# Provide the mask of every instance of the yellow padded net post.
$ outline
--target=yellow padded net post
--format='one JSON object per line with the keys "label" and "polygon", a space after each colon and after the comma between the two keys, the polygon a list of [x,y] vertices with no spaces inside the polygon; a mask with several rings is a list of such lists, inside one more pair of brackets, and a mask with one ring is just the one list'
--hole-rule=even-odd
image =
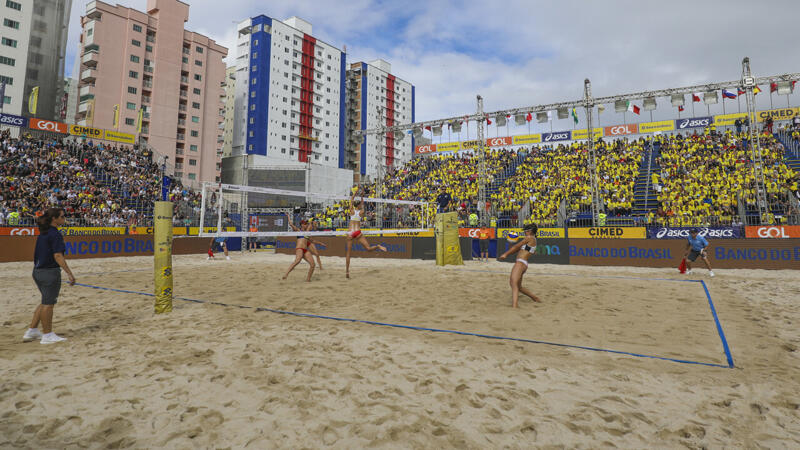
{"label": "yellow padded net post", "polygon": [[454,212],[442,213],[436,215],[434,227],[437,248],[436,257],[436,261],[437,265],[463,265],[460,246],[458,228],[458,215]]}
{"label": "yellow padded net post", "polygon": [[167,313],[172,311],[173,289],[172,256],[172,250],[173,230],[172,226],[173,202],[160,201],[155,203],[154,214],[154,264],[155,314]]}

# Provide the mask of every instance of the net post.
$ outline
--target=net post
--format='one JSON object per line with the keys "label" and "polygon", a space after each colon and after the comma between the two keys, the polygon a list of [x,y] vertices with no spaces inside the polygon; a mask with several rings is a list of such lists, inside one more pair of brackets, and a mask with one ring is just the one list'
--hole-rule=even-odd
{"label": "net post", "polygon": [[219,189],[219,194],[217,197],[217,235],[219,237],[219,233],[223,231],[222,226],[223,197],[221,183]]}
{"label": "net post", "polygon": [[153,236],[154,244],[154,285],[155,303],[154,308],[156,314],[168,313],[172,311],[173,290],[172,247],[173,235],[172,231],[173,202],[157,201],[154,207],[154,232]]}

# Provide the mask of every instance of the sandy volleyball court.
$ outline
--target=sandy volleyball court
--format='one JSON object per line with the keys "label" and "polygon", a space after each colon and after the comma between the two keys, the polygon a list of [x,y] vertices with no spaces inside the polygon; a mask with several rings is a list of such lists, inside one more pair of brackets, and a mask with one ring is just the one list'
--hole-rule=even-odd
{"label": "sandy volleyball court", "polygon": [[[174,263],[176,296],[228,304],[541,341],[633,353],[637,356],[519,341],[493,339],[296,316],[216,304],[176,301],[173,314],[154,316],[152,296],[65,285],[56,310],[54,330],[69,340],[49,347],[20,340],[39,298],[27,263],[0,265],[0,448],[166,447],[171,448],[338,448],[379,447],[436,448],[627,447],[800,448],[800,277],[796,271],[720,270],[713,280],[697,269],[695,276],[705,279],[736,367],[731,369],[702,284],[655,279],[681,279],[675,270],[532,265],[523,283],[545,300],[538,306],[521,296],[521,309],[510,309],[509,265],[496,262],[438,269],[431,261],[354,260],[351,280],[344,280],[344,260],[327,257],[312,283],[303,283],[307,266],[303,262],[286,281],[278,280],[292,259],[287,255],[233,253],[233,261],[206,261],[204,256],[177,256]],[[131,291],[152,292],[152,257],[70,261],[79,283]]]}

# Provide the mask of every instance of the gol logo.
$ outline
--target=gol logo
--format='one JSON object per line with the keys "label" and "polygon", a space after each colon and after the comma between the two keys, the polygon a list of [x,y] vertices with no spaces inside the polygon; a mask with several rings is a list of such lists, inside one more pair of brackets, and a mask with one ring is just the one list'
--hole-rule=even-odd
{"label": "gol logo", "polygon": [[14,228],[10,231],[9,235],[34,235],[34,229],[32,228]]}
{"label": "gol logo", "polygon": [[508,137],[504,137],[502,138],[492,138],[487,140],[487,145],[491,147],[510,145],[512,140]]}
{"label": "gol logo", "polygon": [[39,119],[32,118],[30,121],[30,128],[35,129],[60,133],[66,134],[68,129],[66,124],[57,122]]}
{"label": "gol logo", "polygon": [[761,238],[788,238],[791,236],[786,235],[785,231],[783,227],[759,227],[757,230],[757,235]]}
{"label": "gol logo", "polygon": [[630,124],[628,125],[622,125],[607,127],[605,127],[605,133],[612,136],[621,135],[632,134],[637,131],[637,126],[634,124]]}
{"label": "gol logo", "polygon": [[419,154],[428,153],[432,153],[436,151],[436,146],[434,145],[426,145],[422,146],[418,146],[417,149],[417,153]]}

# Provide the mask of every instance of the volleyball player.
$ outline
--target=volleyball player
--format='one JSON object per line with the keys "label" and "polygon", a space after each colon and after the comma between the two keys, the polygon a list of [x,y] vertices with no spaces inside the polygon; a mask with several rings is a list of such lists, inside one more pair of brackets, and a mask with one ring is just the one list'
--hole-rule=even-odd
{"label": "volleyball player", "polygon": [[231,259],[228,253],[226,242],[228,238],[226,237],[216,237],[211,239],[209,246],[207,260],[214,259],[214,247],[218,246],[222,249],[227,260]]}
{"label": "volleyball player", "polygon": [[[310,264],[306,282],[311,282],[311,277],[315,268],[315,263],[308,249],[308,237],[300,235],[302,236],[297,236],[296,246],[295,259],[286,272],[282,279],[286,279],[291,271],[304,259]],[[288,222],[291,228],[295,231],[307,231],[307,220],[302,220],[299,228],[292,223],[291,215],[287,214]]]}
{"label": "volleyball player", "polygon": [[[360,200],[355,200],[356,193],[352,193],[350,200],[350,213],[349,230],[346,236],[346,278],[350,278],[349,272],[351,248],[354,240],[358,240],[359,243],[364,246],[365,250],[371,252],[377,250],[386,252],[386,248],[381,245],[370,246],[366,238],[360,230],[362,218],[365,216],[364,209],[363,195],[360,195]],[[359,195],[361,193],[359,188]]]}
{"label": "volleyball player", "polygon": [[[306,237],[308,244],[308,249],[316,259],[320,271],[323,269],[320,258],[320,254],[316,245],[316,241],[308,236]],[[316,220],[310,219],[307,223],[306,227],[306,231],[316,231],[318,227],[316,225]]]}
{"label": "volleyball player", "polygon": [[499,257],[503,259],[516,252],[517,258],[512,269],[510,277],[510,285],[512,289],[512,308],[518,308],[518,303],[519,293],[521,292],[536,302],[542,302],[539,298],[526,288],[521,285],[523,275],[528,270],[528,259],[535,251],[537,242],[536,235],[538,229],[535,224],[528,224],[523,228],[524,236],[508,250]]}

